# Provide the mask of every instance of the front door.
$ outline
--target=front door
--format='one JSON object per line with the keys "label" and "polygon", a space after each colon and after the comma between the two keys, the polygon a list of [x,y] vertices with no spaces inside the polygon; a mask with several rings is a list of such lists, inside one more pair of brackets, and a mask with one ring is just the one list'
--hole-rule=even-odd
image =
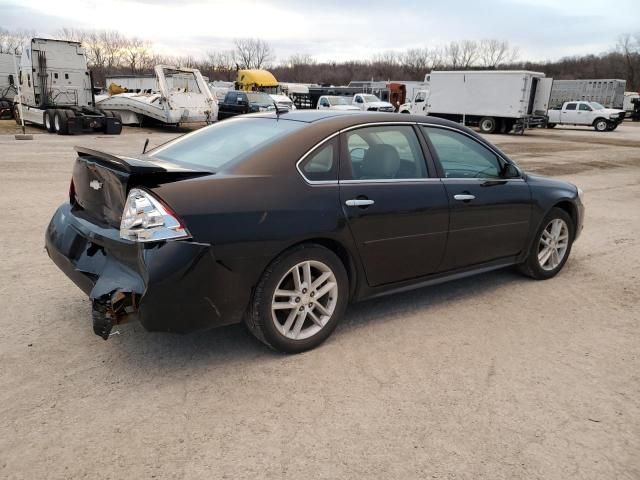
{"label": "front door", "polygon": [[422,149],[414,127],[406,124],[363,127],[341,134],[342,147],[340,189],[341,204],[360,255],[369,285],[374,286],[420,277],[437,271],[445,250],[449,217],[447,196],[443,183],[437,178],[430,178]]}
{"label": "front door", "polygon": [[526,248],[532,207],[530,189],[513,166],[505,170],[506,161],[477,140],[461,132],[434,126],[424,126],[423,128],[437,157],[450,205],[450,217],[449,234],[446,251],[441,267],[442,272],[518,255]]}

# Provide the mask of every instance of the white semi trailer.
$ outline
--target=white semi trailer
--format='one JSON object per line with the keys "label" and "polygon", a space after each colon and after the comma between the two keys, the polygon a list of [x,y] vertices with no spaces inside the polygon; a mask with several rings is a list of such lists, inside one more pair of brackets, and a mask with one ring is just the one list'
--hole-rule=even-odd
{"label": "white semi trailer", "polygon": [[33,38],[24,46],[20,61],[18,74],[19,92],[15,99],[14,116],[19,124],[21,112],[25,122],[43,126],[51,133],[66,134],[80,133],[85,130],[100,131],[109,134],[117,134],[121,133],[122,123],[117,116],[108,114],[95,107],[91,72],[87,67],[86,55],[80,43],[76,42],[37,38]]}
{"label": "white semi trailer", "polygon": [[484,133],[507,133],[513,130],[522,131],[526,128],[545,124],[552,81],[542,73],[529,71],[435,71],[425,76],[426,89],[417,92],[411,104],[401,106],[400,112],[434,116],[451,120],[469,126],[477,126]]}
{"label": "white semi trailer", "polygon": [[577,80],[555,80],[552,87],[549,105],[549,108],[558,109],[562,107],[565,102],[574,101],[578,101],[597,102],[606,108],[623,109],[626,84],[626,80],[614,79],[581,79]]}
{"label": "white semi trailer", "polygon": [[14,59],[12,54],[6,53],[0,53],[0,119],[12,118],[13,106],[13,99],[17,93],[16,86]]}

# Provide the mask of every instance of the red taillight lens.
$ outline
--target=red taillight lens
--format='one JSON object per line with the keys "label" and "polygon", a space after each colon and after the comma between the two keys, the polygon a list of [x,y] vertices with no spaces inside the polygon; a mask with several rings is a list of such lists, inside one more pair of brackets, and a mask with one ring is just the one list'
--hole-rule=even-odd
{"label": "red taillight lens", "polygon": [[76,199],[76,194],[74,182],[72,177],[70,182],[69,191],[69,201],[72,206],[75,205]]}

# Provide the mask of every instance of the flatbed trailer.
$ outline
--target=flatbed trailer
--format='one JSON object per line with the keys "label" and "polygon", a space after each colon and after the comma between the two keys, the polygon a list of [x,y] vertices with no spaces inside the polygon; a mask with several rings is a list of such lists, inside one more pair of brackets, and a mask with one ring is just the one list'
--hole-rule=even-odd
{"label": "flatbed trailer", "polygon": [[25,122],[44,127],[49,132],[63,135],[81,133],[85,131],[99,131],[109,134],[121,134],[122,122],[117,115],[104,112],[95,106],[92,75],[87,66],[86,56],[82,45],[77,42],[37,38],[33,38],[24,46],[20,61],[18,75],[19,92],[14,101],[14,116],[17,123],[21,122],[21,114]]}

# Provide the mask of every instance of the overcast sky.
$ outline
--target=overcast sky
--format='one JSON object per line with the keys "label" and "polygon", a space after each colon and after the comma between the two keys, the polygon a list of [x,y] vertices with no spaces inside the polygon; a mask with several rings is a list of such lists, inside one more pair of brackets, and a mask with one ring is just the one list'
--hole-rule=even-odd
{"label": "overcast sky", "polygon": [[520,49],[520,58],[534,60],[555,59],[569,55],[605,52],[613,48],[619,34],[640,32],[640,0],[422,0],[258,0],[0,0],[0,26],[5,28],[32,29],[44,37],[63,27],[95,29],[117,29],[125,34],[149,39],[161,53],[198,56],[209,50],[231,49],[233,39],[240,37],[259,37],[271,43],[278,58],[283,59],[294,53],[310,54],[319,60],[364,59],[382,51],[441,45],[453,40],[492,38],[508,40]]}

